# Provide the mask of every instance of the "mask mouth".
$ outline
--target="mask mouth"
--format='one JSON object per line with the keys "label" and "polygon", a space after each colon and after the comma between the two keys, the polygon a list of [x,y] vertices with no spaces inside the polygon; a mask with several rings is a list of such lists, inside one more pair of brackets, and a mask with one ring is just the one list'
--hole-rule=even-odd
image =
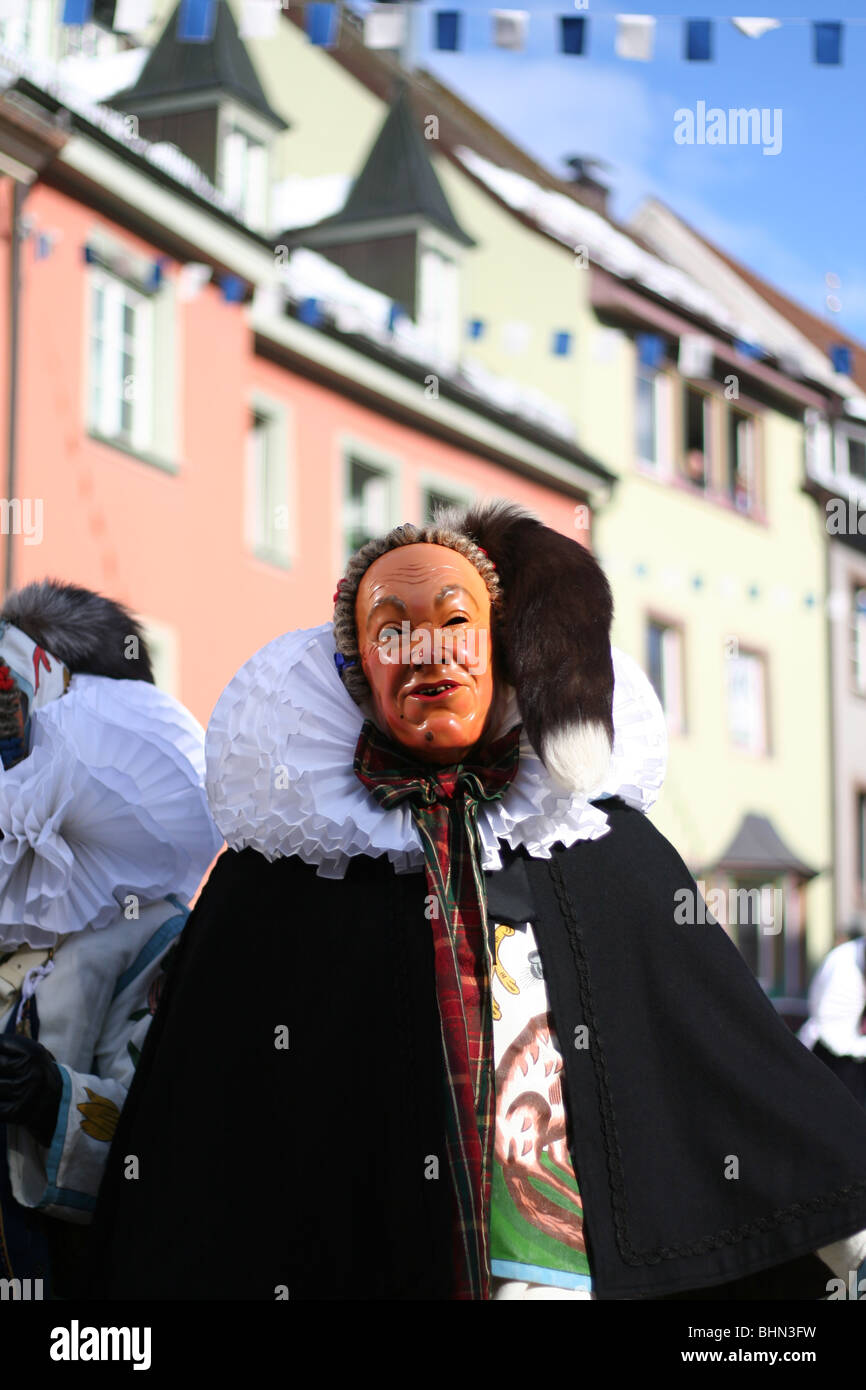
{"label": "mask mouth", "polygon": [[416,686],[408,693],[408,697],[431,701],[447,698],[448,695],[461,688],[457,682],[448,679],[437,682],[427,682]]}

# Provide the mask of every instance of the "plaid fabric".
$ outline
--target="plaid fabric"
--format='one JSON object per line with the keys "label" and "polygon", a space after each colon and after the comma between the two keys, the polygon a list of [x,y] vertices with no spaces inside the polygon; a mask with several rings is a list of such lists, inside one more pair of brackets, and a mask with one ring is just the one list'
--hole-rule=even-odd
{"label": "plaid fabric", "polygon": [[484,760],[444,767],[415,761],[366,720],[355,751],[354,773],[386,810],[407,799],[423,845],[428,888],[436,907],[430,914],[433,933],[436,985],[445,1070],[448,1159],[458,1212],[454,1235],[455,1299],[490,1299],[489,1223],[495,1102],[490,984],[491,966],[486,928],[486,893],[478,856],[477,813],[479,802],[499,800],[513,778],[518,765],[519,725],[491,745]]}

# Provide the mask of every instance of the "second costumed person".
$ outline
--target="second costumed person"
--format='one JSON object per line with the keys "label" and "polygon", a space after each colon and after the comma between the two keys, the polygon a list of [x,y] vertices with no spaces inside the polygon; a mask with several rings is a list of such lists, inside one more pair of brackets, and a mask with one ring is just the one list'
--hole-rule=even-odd
{"label": "second costumed person", "polygon": [[[610,644],[612,598],[603,571],[587,550],[510,504],[489,504],[371,540],[349,561],[330,624],[277,637],[240,669],[215,708],[206,741],[209,806],[228,844],[188,922],[110,1154],[96,1222],[92,1293],[99,1298],[404,1299],[751,1297],[819,1299],[866,1256],[866,1117],[843,1087],[787,1030],[721,926],[678,924],[674,909],[698,888],[681,858],[644,815],[662,785],[666,753],[663,714],[645,676]],[[123,1155],[140,1155],[140,1180],[124,1182]],[[213,1001],[225,999],[226,981],[238,982],[217,1030]]]}

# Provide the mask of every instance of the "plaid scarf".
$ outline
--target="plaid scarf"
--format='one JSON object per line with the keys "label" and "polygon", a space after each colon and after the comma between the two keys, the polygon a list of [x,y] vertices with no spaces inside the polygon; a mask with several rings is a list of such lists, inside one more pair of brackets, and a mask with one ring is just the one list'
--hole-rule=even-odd
{"label": "plaid scarf", "polygon": [[488,1299],[490,1295],[489,1222],[495,1096],[490,988],[491,965],[486,927],[486,893],[478,855],[477,814],[480,801],[495,801],[503,795],[518,768],[519,725],[490,746],[482,760],[448,766],[417,762],[366,720],[359,737],[354,760],[354,773],[386,810],[407,799],[422,842],[431,909],[437,996],[445,1067],[447,1150],[457,1209],[454,1236],[455,1299]]}

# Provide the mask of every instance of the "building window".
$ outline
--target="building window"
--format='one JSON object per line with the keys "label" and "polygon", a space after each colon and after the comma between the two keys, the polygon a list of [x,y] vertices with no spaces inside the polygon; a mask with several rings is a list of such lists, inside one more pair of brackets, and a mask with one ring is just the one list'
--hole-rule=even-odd
{"label": "building window", "polygon": [[351,455],[349,459],[344,512],[344,531],[346,555],[350,556],[369,540],[388,531],[391,524],[393,481],[391,471]]}
{"label": "building window", "polygon": [[647,628],[647,661],[649,677],[658,695],[664,711],[668,730],[675,735],[685,732],[683,640],[682,632],[679,627],[650,619]]}
{"label": "building window", "polygon": [[638,459],[655,467],[658,463],[657,404],[657,392],[656,387],[658,374],[651,368],[639,363],[637,371],[636,386],[636,444]]}
{"label": "building window", "polygon": [[421,247],[419,268],[420,278],[418,323],[426,341],[438,357],[448,362],[456,361],[459,351],[459,270],[454,260],[429,247]]}
{"label": "building window", "polygon": [[[736,879],[731,909],[736,920],[732,927],[736,943],[748,966],[764,989],[771,995],[783,995],[786,991],[785,950],[786,930],[783,891],[774,883],[762,883],[754,879]],[[777,914],[781,915],[782,921],[776,920]]]}
{"label": "building window", "polygon": [[854,688],[857,694],[866,695],[866,587],[855,586],[852,596],[852,631],[851,652]]}
{"label": "building window", "polygon": [[755,453],[755,423],[751,416],[730,408],[727,415],[727,492],[736,509],[749,514],[756,510],[758,503],[757,476]]}
{"label": "building window", "polygon": [[866,483],[866,429],[857,428],[852,426],[837,427],[835,442],[835,473],[839,479],[850,480],[859,485]]}
{"label": "building window", "polygon": [[259,558],[282,567],[289,566],[290,555],[287,442],[283,419],[280,413],[255,406],[251,412],[247,443],[247,540],[250,547]]}
{"label": "building window", "polygon": [[866,904],[866,791],[859,791],[857,795],[857,879],[860,902]]}
{"label": "building window", "polygon": [[756,755],[765,755],[768,751],[766,663],[761,654],[741,650],[726,657],[728,718],[729,732],[732,744],[743,751]]}
{"label": "building window", "polygon": [[465,508],[473,503],[473,495],[466,489],[448,487],[447,480],[422,482],[421,493],[421,524],[428,524],[432,521],[437,510],[448,507]]}
{"label": "building window", "polygon": [[686,384],[683,393],[683,431],[682,468],[684,476],[696,487],[705,490],[709,486],[711,479],[710,453],[711,405],[709,398],[702,392]]}
{"label": "building window", "polygon": [[89,425],[93,431],[108,439],[116,440],[137,451],[148,451],[153,443],[153,306],[150,298],[100,268],[92,268],[89,361]]}
{"label": "building window", "polygon": [[253,227],[262,229],[267,221],[268,167],[268,151],[265,142],[256,138],[237,126],[231,126],[224,133],[222,147],[221,186],[228,201],[236,208],[241,219]]}

